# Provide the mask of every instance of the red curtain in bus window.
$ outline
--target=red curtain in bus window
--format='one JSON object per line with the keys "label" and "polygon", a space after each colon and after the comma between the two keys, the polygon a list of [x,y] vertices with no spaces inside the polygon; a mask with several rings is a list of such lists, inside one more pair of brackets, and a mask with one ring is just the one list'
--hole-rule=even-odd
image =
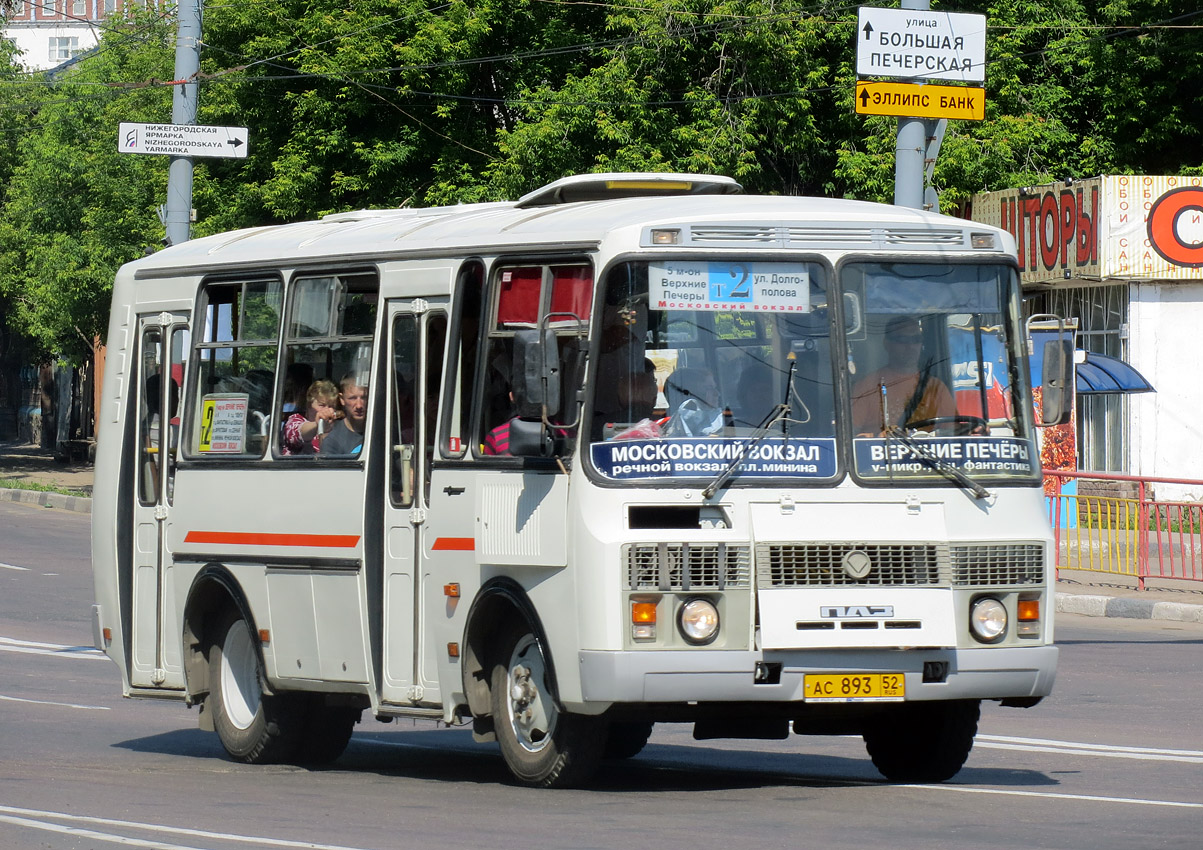
{"label": "red curtain in bus window", "polygon": [[573,313],[582,320],[589,320],[592,298],[592,271],[590,266],[562,266],[552,268],[553,281],[550,313]]}
{"label": "red curtain in bus window", "polygon": [[542,277],[542,267],[504,269],[501,273],[497,323],[499,327],[507,325],[520,324],[533,326],[537,323],[539,314]]}

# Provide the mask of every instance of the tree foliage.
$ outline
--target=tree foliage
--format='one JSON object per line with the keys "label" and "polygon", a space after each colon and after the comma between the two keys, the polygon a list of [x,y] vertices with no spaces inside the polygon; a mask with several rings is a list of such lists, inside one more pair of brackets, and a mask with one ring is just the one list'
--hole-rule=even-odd
{"label": "tree foliage", "polygon": [[0,213],[0,289],[10,304],[9,324],[46,353],[77,361],[107,324],[108,297],[116,267],[141,255],[163,237],[156,210],[164,195],[166,167],[150,158],[118,154],[116,134],[118,121],[160,120],[163,101],[171,102],[167,88],[114,89],[111,84],[134,80],[171,79],[170,30],[162,23],[139,17],[106,39],[101,50],[65,82],[49,86],[26,75],[22,84],[14,87],[26,106]]}
{"label": "tree foliage", "polygon": [[[279,0],[269,3],[222,3],[205,11],[199,122],[250,127],[249,155],[243,160],[196,160],[196,234],[302,219],[354,208],[464,202],[513,197],[566,174],[613,170],[667,170],[728,173],[754,192],[843,196],[889,202],[893,189],[895,119],[859,116],[853,111],[856,7],[785,0],[664,0],[603,4],[547,0]],[[954,9],[988,16],[986,120],[950,122],[933,178],[946,210],[975,192],[1108,173],[1203,173],[1203,32],[1194,0],[963,0]],[[118,121],[169,122],[171,65],[172,35],[166,24],[147,17],[111,22],[98,51],[50,84],[18,83],[0,55],[0,130],[18,141],[0,149],[0,299],[8,298],[8,319],[50,352],[69,355],[102,324],[115,267],[159,244],[163,232],[155,210],[164,197],[167,158],[119,155],[114,142]]]}

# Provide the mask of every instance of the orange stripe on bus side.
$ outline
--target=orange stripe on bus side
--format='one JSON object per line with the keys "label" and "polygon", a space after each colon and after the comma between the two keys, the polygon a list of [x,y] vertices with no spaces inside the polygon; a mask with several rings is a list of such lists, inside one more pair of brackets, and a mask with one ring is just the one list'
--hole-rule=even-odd
{"label": "orange stripe on bus side", "polygon": [[231,532],[211,531],[188,531],[183,542],[194,544],[248,545],[257,546],[313,547],[322,548],[348,548],[356,546],[361,538],[357,535],[288,534],[283,533]]}
{"label": "orange stripe on bus side", "polygon": [[432,546],[432,551],[474,551],[475,547],[475,539],[470,537],[465,538],[455,537],[440,537],[435,540]]}

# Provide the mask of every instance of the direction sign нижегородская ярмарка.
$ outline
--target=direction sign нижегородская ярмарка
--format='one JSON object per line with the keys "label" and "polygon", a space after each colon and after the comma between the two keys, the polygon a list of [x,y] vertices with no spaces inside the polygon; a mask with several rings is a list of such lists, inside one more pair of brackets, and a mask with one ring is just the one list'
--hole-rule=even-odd
{"label": "direction sign \u043d\u0438\u0436\u0435\u0433\u043e\u0440\u043e\u0434\u0441\u043a\u0430\u044f \u044f\u0440\u043c\u0430\u0440\u043a\u0430", "polygon": [[201,125],[152,124],[121,122],[119,126],[118,151],[125,153],[202,157],[245,158],[247,154],[248,129],[240,127],[224,127]]}

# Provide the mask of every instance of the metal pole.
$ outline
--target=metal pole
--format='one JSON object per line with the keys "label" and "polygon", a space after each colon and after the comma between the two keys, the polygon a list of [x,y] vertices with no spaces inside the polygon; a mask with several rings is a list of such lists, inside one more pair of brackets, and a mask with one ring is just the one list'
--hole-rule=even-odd
{"label": "metal pole", "polygon": [[[198,88],[196,76],[200,66],[201,14],[201,0],[177,0],[177,38],[174,79],[186,81],[174,85],[172,119],[172,124],[187,125],[196,124]],[[193,163],[191,157],[172,157],[169,168],[167,199],[163,215],[167,243],[174,246],[190,239],[193,179]]]}
{"label": "metal pole", "polygon": [[[896,159],[894,204],[919,209],[924,207],[925,152],[927,147],[927,136],[924,118],[899,118],[896,139]],[[925,11],[930,10],[930,0],[901,0],[901,8]]]}

